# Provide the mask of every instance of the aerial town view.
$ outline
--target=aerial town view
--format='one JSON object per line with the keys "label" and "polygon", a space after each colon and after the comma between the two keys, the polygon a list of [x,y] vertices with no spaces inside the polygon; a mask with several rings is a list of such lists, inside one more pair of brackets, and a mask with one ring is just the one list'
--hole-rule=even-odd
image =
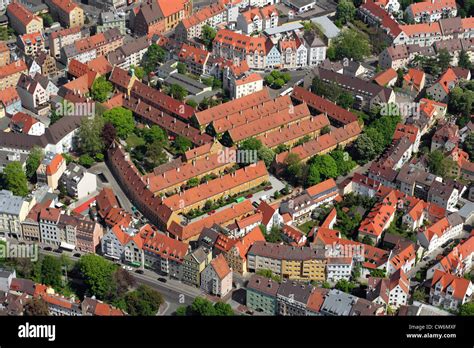
{"label": "aerial town view", "polygon": [[474,79],[474,0],[87,0],[0,0],[0,316],[144,316],[163,317],[234,316],[247,317],[286,316],[462,317],[474,315]]}

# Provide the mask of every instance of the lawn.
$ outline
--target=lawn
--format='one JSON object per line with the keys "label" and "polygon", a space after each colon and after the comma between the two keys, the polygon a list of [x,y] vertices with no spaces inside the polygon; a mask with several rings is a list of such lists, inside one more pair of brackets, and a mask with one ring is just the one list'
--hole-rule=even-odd
{"label": "lawn", "polygon": [[310,220],[298,226],[299,229],[306,234],[307,234],[310,232],[312,228],[318,224],[318,221],[314,220]]}
{"label": "lawn", "polygon": [[129,147],[134,148],[145,144],[145,140],[142,138],[133,133],[131,134],[130,134],[126,140],[126,144],[127,143]]}

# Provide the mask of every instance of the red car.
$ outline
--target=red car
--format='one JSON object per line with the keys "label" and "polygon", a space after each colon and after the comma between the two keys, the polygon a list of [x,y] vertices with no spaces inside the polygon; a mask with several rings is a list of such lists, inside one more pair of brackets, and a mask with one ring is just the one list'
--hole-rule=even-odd
{"label": "red car", "polygon": [[272,186],[267,186],[263,189],[266,191],[273,189],[272,188]]}
{"label": "red car", "polygon": [[251,194],[249,194],[244,197],[248,199],[249,199],[253,197],[253,195]]}

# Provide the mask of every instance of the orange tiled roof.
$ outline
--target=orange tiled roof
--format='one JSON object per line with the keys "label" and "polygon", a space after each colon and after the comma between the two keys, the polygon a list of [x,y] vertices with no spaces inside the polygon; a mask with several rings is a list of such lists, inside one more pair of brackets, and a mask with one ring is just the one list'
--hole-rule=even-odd
{"label": "orange tiled roof", "polygon": [[25,26],[27,25],[33,20],[41,21],[40,17],[37,16],[31,12],[24,6],[22,4],[15,2],[13,2],[7,6],[7,13],[13,16]]}
{"label": "orange tiled roof", "polygon": [[210,262],[211,265],[215,271],[220,280],[224,279],[230,272],[231,274],[231,270],[223,254],[220,254]]}
{"label": "orange tiled roof", "polygon": [[455,0],[430,0],[432,1],[427,1],[416,3],[411,4],[409,7],[410,11],[415,15],[420,15],[424,13],[429,13],[442,11],[447,8],[456,9],[456,4]]}
{"label": "orange tiled roof", "polygon": [[15,87],[9,87],[0,91],[0,102],[5,106],[7,106],[15,102],[20,100],[20,98]]}
{"label": "orange tiled roof", "polygon": [[22,59],[17,61],[16,61],[2,67],[0,67],[0,78],[4,78],[11,75],[22,72],[26,72],[27,70],[27,66],[24,60]]}
{"label": "orange tiled roof", "polygon": [[18,112],[12,116],[9,123],[17,125],[22,129],[22,133],[23,133],[27,135],[31,128],[34,124],[38,123],[38,120],[27,114],[22,112]]}
{"label": "orange tiled roof", "polygon": [[58,170],[62,163],[64,163],[65,160],[61,154],[56,154],[51,161],[46,167],[46,174],[49,175],[54,175]]}
{"label": "orange tiled roof", "polygon": [[463,300],[471,282],[467,279],[459,277],[449,274],[437,269],[435,270],[431,284],[432,289],[439,283],[441,284],[441,292],[447,292],[448,287],[452,288],[453,292],[452,296],[459,300]]}
{"label": "orange tiled roof", "polygon": [[168,17],[179,12],[184,10],[184,5],[185,1],[181,0],[176,0],[172,1],[168,0],[156,0],[161,10],[161,11],[165,17]]}
{"label": "orange tiled roof", "polygon": [[403,78],[405,82],[409,84],[414,86],[417,90],[421,90],[421,84],[425,75],[426,74],[422,71],[416,69],[410,68],[407,74],[405,74]]}
{"label": "orange tiled roof", "polygon": [[256,73],[252,73],[247,76],[240,79],[236,80],[236,85],[238,86],[242,85],[259,81],[263,81],[263,79],[260,74]]}
{"label": "orange tiled roof", "polygon": [[374,77],[374,81],[381,86],[386,86],[388,83],[397,78],[397,73],[394,68],[390,68],[386,70],[381,72]]}
{"label": "orange tiled roof", "polygon": [[71,0],[51,0],[52,3],[59,9],[64,12],[69,14],[72,11],[79,6],[73,1]]}
{"label": "orange tiled roof", "polygon": [[208,182],[197,187],[194,187],[183,192],[164,199],[163,204],[174,211],[202,201],[241,185],[255,179],[268,175],[265,165],[263,161],[259,161],[257,164],[245,167],[234,172]]}

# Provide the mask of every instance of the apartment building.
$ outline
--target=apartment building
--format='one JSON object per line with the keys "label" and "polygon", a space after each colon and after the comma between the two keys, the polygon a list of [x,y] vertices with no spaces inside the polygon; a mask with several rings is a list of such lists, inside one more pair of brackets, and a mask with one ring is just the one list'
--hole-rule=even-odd
{"label": "apartment building", "polygon": [[309,280],[324,281],[326,278],[325,270],[326,266],[326,259],[323,250],[314,250],[308,247],[299,247],[256,241],[250,248],[248,255],[248,262],[247,266],[248,270],[256,272],[263,269],[271,270],[274,274],[285,278],[297,280]]}
{"label": "apartment building", "polygon": [[27,66],[24,60],[18,60],[0,68],[0,90],[6,89],[10,87],[16,87],[16,86],[22,74],[27,74],[28,70]]}
{"label": "apartment building", "polygon": [[10,64],[10,51],[8,47],[5,42],[0,42],[0,67]]}
{"label": "apartment building", "polygon": [[253,273],[246,287],[246,306],[250,309],[268,315],[276,315],[278,311],[277,294],[280,284],[273,280]]}
{"label": "apartment building", "polygon": [[46,154],[46,155],[36,171],[37,181],[40,184],[46,185],[50,187],[54,190],[58,187],[60,178],[66,170],[66,161],[61,154],[50,154]]}
{"label": "apartment building", "polygon": [[81,27],[77,27],[63,29],[56,31],[52,32],[49,36],[49,44],[50,52],[52,56],[58,59],[61,55],[61,51],[63,47],[70,45],[79,40],[83,38]]}
{"label": "apartment building", "polygon": [[14,195],[11,191],[5,190],[0,190],[0,235],[3,237],[10,237],[21,238],[21,223],[27,216],[29,208],[29,203],[22,197]]}
{"label": "apartment building", "polygon": [[267,29],[274,28],[278,26],[278,22],[279,16],[277,11],[274,5],[268,5],[268,6],[257,8],[251,8],[243,12],[240,12],[237,18],[237,24],[236,22],[237,29],[242,30],[246,34],[251,34],[262,31]]}
{"label": "apartment building", "polygon": [[27,56],[37,55],[45,49],[45,40],[43,34],[40,32],[34,32],[36,33],[24,34],[17,37],[17,45],[20,50]]}
{"label": "apartment building", "polygon": [[22,112],[17,112],[11,117],[9,126],[11,131],[15,133],[20,133],[37,136],[40,136],[45,133],[45,125],[30,115]]}
{"label": "apartment building", "polygon": [[59,221],[61,214],[61,210],[56,208],[44,208],[40,210],[39,218],[39,222],[41,239],[42,243],[59,247],[61,243],[61,231],[59,227]]}
{"label": "apartment building", "polygon": [[472,283],[470,280],[452,275],[439,270],[435,270],[431,284],[431,285],[429,302],[434,305],[443,307],[450,310],[457,310],[459,306],[467,302],[471,296],[474,288]]}
{"label": "apartment building", "polygon": [[206,50],[186,44],[182,44],[181,48],[178,54],[178,58],[181,62],[185,63],[190,73],[200,76],[204,74],[208,69],[208,62],[210,57],[210,53]]}
{"label": "apartment building", "polygon": [[203,271],[201,275],[201,289],[208,293],[222,298],[231,292],[232,288],[232,270],[229,266],[225,258],[222,254],[220,254],[211,261]]}
{"label": "apartment building", "polygon": [[69,195],[78,199],[81,199],[87,196],[96,191],[97,187],[97,178],[95,174],[89,172],[83,167],[79,165],[71,162],[63,173],[60,178],[60,185],[65,188]]}
{"label": "apartment building", "polygon": [[422,22],[426,22],[430,23],[438,21],[443,18],[456,17],[457,13],[457,6],[455,0],[433,0],[410,4],[405,11],[406,14],[409,19],[410,20],[416,23]]}
{"label": "apartment building", "polygon": [[78,27],[80,28],[84,26],[85,18],[84,10],[75,2],[72,0],[46,0],[46,4],[47,4],[53,17],[59,21],[63,27],[70,28]]}
{"label": "apartment building", "polygon": [[7,10],[6,13],[9,19],[9,23],[14,30],[20,35],[41,32],[43,29],[43,22],[42,18],[36,15],[29,11],[26,7],[19,3],[13,2],[7,6]]}
{"label": "apartment building", "polygon": [[463,226],[463,220],[457,213],[453,213],[439,220],[430,226],[421,231],[417,235],[418,242],[426,251],[426,253],[431,253],[445,243],[460,236],[462,234]]}
{"label": "apartment building", "polygon": [[182,269],[181,278],[182,281],[193,285],[199,287],[201,286],[201,274],[207,266],[208,266],[212,259],[212,252],[209,250],[202,247],[199,247],[191,253],[187,254],[184,258],[182,265]]}
{"label": "apartment building", "polygon": [[128,70],[132,66],[136,67],[140,65],[143,57],[148,49],[150,43],[147,37],[141,37],[133,41],[127,43],[115,50],[109,53],[107,57],[109,63],[113,66],[117,66],[123,69]]}

